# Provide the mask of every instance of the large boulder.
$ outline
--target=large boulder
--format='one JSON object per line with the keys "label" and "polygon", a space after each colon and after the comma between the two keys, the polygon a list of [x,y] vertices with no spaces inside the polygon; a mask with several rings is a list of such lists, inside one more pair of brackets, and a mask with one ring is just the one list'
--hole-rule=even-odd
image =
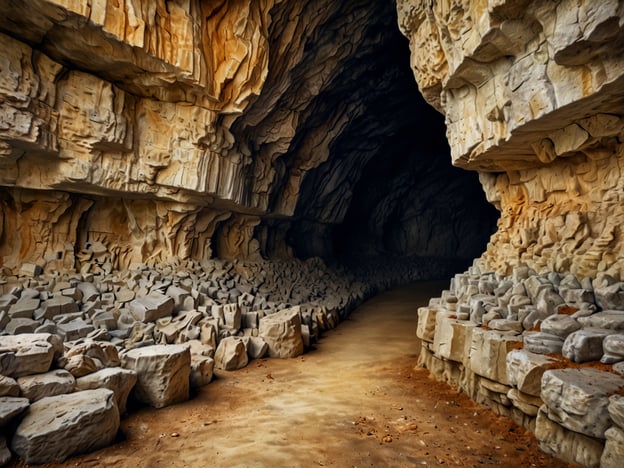
{"label": "large boulder", "polygon": [[260,319],[259,330],[259,336],[263,338],[268,346],[268,352],[270,357],[285,358],[289,358],[298,356],[302,354],[304,350],[303,340],[301,330],[301,320],[298,308],[291,308],[272,314],[266,316]]}
{"label": "large boulder", "polygon": [[188,400],[189,392],[191,357],[189,347],[185,345],[152,345],[131,350],[122,356],[122,367],[136,371],[137,381],[133,391],[134,398],[156,408],[160,408]]}
{"label": "large boulder", "polygon": [[48,371],[52,362],[53,357],[62,352],[62,343],[60,337],[46,333],[35,333],[31,334],[12,335],[0,336],[0,374],[11,377],[18,377],[32,374],[43,373]]}
{"label": "large boulder", "polygon": [[60,462],[75,454],[89,452],[110,444],[116,436],[120,421],[118,409],[115,403],[113,392],[107,389],[96,389],[44,398],[32,404],[26,415],[17,428],[10,447],[28,464]]}

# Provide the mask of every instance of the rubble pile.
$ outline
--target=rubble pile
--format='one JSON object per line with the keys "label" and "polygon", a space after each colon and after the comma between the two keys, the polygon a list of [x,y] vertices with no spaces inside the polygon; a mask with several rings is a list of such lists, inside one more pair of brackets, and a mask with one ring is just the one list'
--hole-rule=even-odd
{"label": "rubble pile", "polygon": [[538,274],[527,266],[516,267],[510,277],[483,271],[475,265],[465,273],[455,275],[448,290],[443,291],[441,297],[431,299],[428,306],[419,308],[417,336],[421,339],[420,365],[429,369],[435,377],[461,389],[477,401],[534,432],[542,450],[570,462],[586,466],[619,467],[624,449],[624,425],[621,416],[624,406],[624,282],[603,272],[595,278],[578,279],[574,275],[556,273]]}

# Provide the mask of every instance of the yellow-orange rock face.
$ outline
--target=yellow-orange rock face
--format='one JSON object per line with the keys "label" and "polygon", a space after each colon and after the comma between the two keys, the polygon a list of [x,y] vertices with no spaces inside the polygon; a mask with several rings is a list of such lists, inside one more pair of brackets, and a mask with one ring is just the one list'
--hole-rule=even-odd
{"label": "yellow-orange rock face", "polygon": [[410,40],[414,74],[426,99],[446,115],[447,131],[454,164],[482,172],[481,180],[488,197],[501,211],[498,229],[481,261],[484,268],[509,273],[514,265],[527,264],[539,270],[570,271],[581,276],[593,276],[602,270],[624,278],[623,264],[624,246],[620,227],[624,220],[624,150],[622,145],[624,130],[624,2],[613,0],[600,2],[567,0],[556,2],[541,0],[472,2],[465,0],[442,0],[434,2],[398,0],[399,27]]}

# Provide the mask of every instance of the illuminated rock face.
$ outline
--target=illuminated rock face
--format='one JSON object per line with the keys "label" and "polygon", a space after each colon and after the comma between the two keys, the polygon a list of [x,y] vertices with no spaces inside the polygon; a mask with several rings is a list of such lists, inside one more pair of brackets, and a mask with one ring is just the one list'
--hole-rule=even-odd
{"label": "illuminated rock face", "polygon": [[570,271],[584,278],[604,271],[621,278],[624,247],[619,231],[624,217],[622,206],[624,175],[621,169],[624,152],[622,145],[624,88],[624,4],[616,0],[600,2],[499,1],[479,2],[441,0],[433,3],[409,0],[398,0],[399,26],[410,41],[414,74],[426,99],[446,116],[447,132],[454,165],[481,171],[481,181],[488,198],[501,212],[498,229],[482,259],[482,267],[509,274],[515,265],[526,264],[540,271]]}
{"label": "illuminated rock face", "polygon": [[[414,207],[413,182],[425,166],[442,181],[427,191],[428,204],[458,200],[446,216],[426,222],[439,228],[409,244],[410,232],[422,230],[377,215],[374,253],[429,254],[424,242],[442,231],[453,232],[447,253],[434,248],[437,255],[470,257],[479,254],[490,231],[474,236],[481,221],[467,219],[464,229],[452,229],[466,212],[461,191],[463,174],[448,175],[439,161],[447,161],[447,146],[417,149],[420,140],[431,139],[430,109],[413,99],[417,88],[408,70],[399,69],[393,59],[408,56],[404,39],[397,30],[394,4],[373,1],[360,4],[322,0],[317,2],[161,0],[79,2],[64,0],[0,1],[0,187],[0,265],[15,273],[24,262],[49,270],[91,269],[95,259],[105,269],[124,269],[137,262],[155,263],[175,256],[200,260],[209,257],[255,259],[262,256],[330,255],[333,227],[345,221],[354,196],[377,183],[377,164],[395,165],[420,158],[403,178],[391,179],[400,196],[373,199],[353,211],[401,212],[402,199]],[[412,135],[412,141],[392,137],[397,134]],[[362,183],[362,173],[373,174]],[[493,224],[490,211],[485,224]]]}

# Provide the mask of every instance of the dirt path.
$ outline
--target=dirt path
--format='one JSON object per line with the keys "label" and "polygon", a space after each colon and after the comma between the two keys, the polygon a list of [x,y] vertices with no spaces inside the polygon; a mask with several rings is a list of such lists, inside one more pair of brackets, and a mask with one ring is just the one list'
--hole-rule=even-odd
{"label": "dirt path", "polygon": [[305,467],[324,466],[347,467],[399,467],[419,465],[500,466],[568,466],[537,451],[535,439],[527,432],[506,419],[498,417],[445,385],[431,380],[425,370],[414,370],[419,346],[415,336],[416,309],[447,284],[428,283],[385,293],[364,304],[336,329],[325,334],[315,350],[297,359],[253,361],[247,368],[234,372],[218,372],[218,378],[189,402],[160,410],[142,409],[121,422],[126,439],[111,447],[66,461],[67,466],[180,467]]}

